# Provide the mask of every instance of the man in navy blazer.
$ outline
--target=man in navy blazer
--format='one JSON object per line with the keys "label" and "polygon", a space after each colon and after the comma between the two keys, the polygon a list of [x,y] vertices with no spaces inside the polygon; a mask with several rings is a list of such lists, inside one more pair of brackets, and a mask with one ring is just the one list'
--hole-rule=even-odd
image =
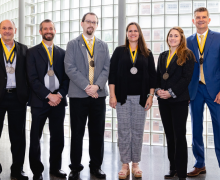
{"label": "man in navy blazer", "polygon": [[31,107],[32,121],[30,139],[30,149],[29,154],[30,166],[32,171],[34,175],[33,180],[43,180],[42,174],[44,167],[41,161],[41,156],[40,139],[42,135],[43,128],[47,118],[49,119],[50,141],[50,174],[61,178],[65,178],[66,174],[62,171],[61,172],[62,153],[64,145],[64,129],[63,125],[65,116],[65,106],[67,106],[66,96],[67,94],[69,83],[69,79],[65,72],[64,67],[64,61],[65,51],[52,43],[56,32],[54,24],[51,20],[45,19],[40,25],[40,29],[39,31],[43,38],[42,42],[34,47],[30,48],[27,52],[27,73],[29,82],[31,89],[31,97],[29,103]]}
{"label": "man in navy blazer", "polygon": [[[195,10],[193,22],[198,32],[187,38],[187,45],[190,50],[192,50],[196,58],[193,76],[189,85],[190,103],[190,109],[192,124],[192,132],[193,136],[192,145],[194,155],[196,159],[196,162],[193,169],[188,173],[188,176],[196,176],[203,173],[206,173],[204,153],[203,132],[203,118],[204,104],[206,103],[210,111],[213,127],[215,148],[217,159],[220,167],[220,33],[215,32],[210,30],[208,26],[211,20],[209,17],[209,13],[207,9],[202,7]],[[203,53],[201,47],[199,51],[199,43],[204,40],[202,38],[206,38],[205,43],[204,50]]]}

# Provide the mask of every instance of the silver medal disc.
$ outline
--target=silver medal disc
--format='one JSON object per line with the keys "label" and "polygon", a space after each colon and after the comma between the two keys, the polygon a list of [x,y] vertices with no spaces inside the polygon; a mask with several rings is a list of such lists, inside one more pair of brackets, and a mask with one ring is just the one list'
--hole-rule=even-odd
{"label": "silver medal disc", "polygon": [[8,66],[6,66],[6,72],[9,73],[10,73],[10,67]]}
{"label": "silver medal disc", "polygon": [[138,71],[136,67],[132,67],[130,70],[131,74],[137,74]]}
{"label": "silver medal disc", "polygon": [[12,67],[10,67],[10,71],[9,72],[10,74],[14,74],[15,73],[15,69]]}
{"label": "silver medal disc", "polygon": [[49,69],[47,73],[48,75],[49,76],[53,76],[54,75],[54,71],[50,69],[50,71]]}

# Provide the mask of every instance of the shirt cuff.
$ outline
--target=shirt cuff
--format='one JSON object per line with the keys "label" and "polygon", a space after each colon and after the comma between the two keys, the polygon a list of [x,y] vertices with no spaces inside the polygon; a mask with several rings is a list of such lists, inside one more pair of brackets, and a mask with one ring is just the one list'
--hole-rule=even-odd
{"label": "shirt cuff", "polygon": [[84,90],[86,90],[86,88],[90,85],[88,84],[85,88]]}
{"label": "shirt cuff", "polygon": [[63,98],[62,94],[59,92],[58,92],[61,96]]}
{"label": "shirt cuff", "polygon": [[171,97],[176,98],[178,97],[174,94],[174,93],[170,87],[168,90],[168,91],[171,96]]}
{"label": "shirt cuff", "polygon": [[160,96],[158,94],[157,96],[157,91],[162,89],[160,88],[156,88],[154,94],[155,92],[155,96],[158,97]]}
{"label": "shirt cuff", "polygon": [[46,96],[45,100],[46,99],[47,99],[50,93]]}

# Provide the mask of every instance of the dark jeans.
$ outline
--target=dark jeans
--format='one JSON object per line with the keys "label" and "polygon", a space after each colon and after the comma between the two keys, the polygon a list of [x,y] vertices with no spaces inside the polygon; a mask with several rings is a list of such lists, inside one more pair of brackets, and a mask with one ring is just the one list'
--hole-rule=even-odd
{"label": "dark jeans", "polygon": [[177,173],[180,178],[186,178],[187,172],[188,153],[187,151],[186,130],[186,125],[188,113],[188,101],[184,101],[172,103],[168,102],[168,100],[160,99],[158,100],[160,113],[166,136],[167,141],[168,157],[168,158],[170,162],[170,170],[177,170]]}
{"label": "dark jeans", "polygon": [[60,170],[61,168],[62,157],[62,153],[64,146],[64,130],[65,106],[61,104],[58,104],[60,105],[54,107],[50,106],[46,101],[43,106],[45,107],[40,108],[36,107],[31,107],[32,121],[30,137],[30,146],[29,155],[30,167],[34,175],[35,174],[39,174],[43,172],[44,168],[44,167],[41,161],[41,152],[40,141],[42,134],[43,129],[47,118],[49,119],[50,141],[50,170]]}
{"label": "dark jeans", "polygon": [[83,139],[87,118],[88,116],[89,145],[90,165],[90,168],[100,168],[103,160],[104,146],[104,140],[105,118],[105,114],[106,110],[105,97],[100,97],[96,99],[89,97],[87,98],[70,98],[70,106],[71,128],[71,154],[70,152],[71,163],[70,167],[72,170],[79,169],[81,165],[82,153]]}
{"label": "dark jeans", "polygon": [[0,102],[0,137],[2,132],[4,121],[6,111],[7,111],[8,117],[8,124],[9,136],[11,144],[12,160],[11,172],[14,174],[21,172],[23,169],[24,160],[25,156],[26,140],[25,134],[26,114],[26,104],[24,104],[20,103],[17,97],[17,93],[16,92],[8,93],[6,92],[4,97]]}

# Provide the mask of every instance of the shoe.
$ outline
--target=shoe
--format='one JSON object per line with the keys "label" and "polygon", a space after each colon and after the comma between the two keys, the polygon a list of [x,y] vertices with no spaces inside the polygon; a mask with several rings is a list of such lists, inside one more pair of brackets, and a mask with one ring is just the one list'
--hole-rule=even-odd
{"label": "shoe", "polygon": [[42,174],[36,174],[33,176],[33,180],[43,180]]}
{"label": "shoe", "polygon": [[122,164],[122,169],[119,171],[118,176],[119,174],[119,179],[126,179],[128,175],[129,177],[130,173],[129,164]]}
{"label": "shoe", "polygon": [[179,178],[179,180],[186,180],[186,178]]}
{"label": "shoe", "polygon": [[142,172],[139,167],[139,165],[138,167],[139,163],[132,163],[132,174],[133,174],[135,178],[139,178],[142,177]]}
{"label": "shoe", "polygon": [[0,174],[2,171],[2,167],[0,163]]}
{"label": "shoe", "polygon": [[76,170],[72,170],[69,175],[69,176],[68,180],[78,180],[80,172]]}
{"label": "shoe", "polygon": [[97,178],[103,179],[106,178],[106,174],[100,169],[96,168],[98,169],[91,169],[90,167],[90,173],[92,174]]}
{"label": "shoe", "polygon": [[189,177],[194,177],[199,175],[200,174],[205,174],[206,173],[206,169],[205,166],[201,168],[194,167],[190,172],[187,173],[188,178]]}
{"label": "shoe", "polygon": [[171,179],[177,175],[177,171],[175,170],[171,170],[167,173],[169,174],[164,175],[164,178],[167,179]]}
{"label": "shoe", "polygon": [[11,173],[11,177],[12,179],[21,180],[28,180],[29,179],[27,175],[26,175],[24,171],[19,172],[21,173]]}
{"label": "shoe", "polygon": [[61,178],[65,178],[67,175],[64,171],[60,170],[50,170],[50,174],[57,177]]}

